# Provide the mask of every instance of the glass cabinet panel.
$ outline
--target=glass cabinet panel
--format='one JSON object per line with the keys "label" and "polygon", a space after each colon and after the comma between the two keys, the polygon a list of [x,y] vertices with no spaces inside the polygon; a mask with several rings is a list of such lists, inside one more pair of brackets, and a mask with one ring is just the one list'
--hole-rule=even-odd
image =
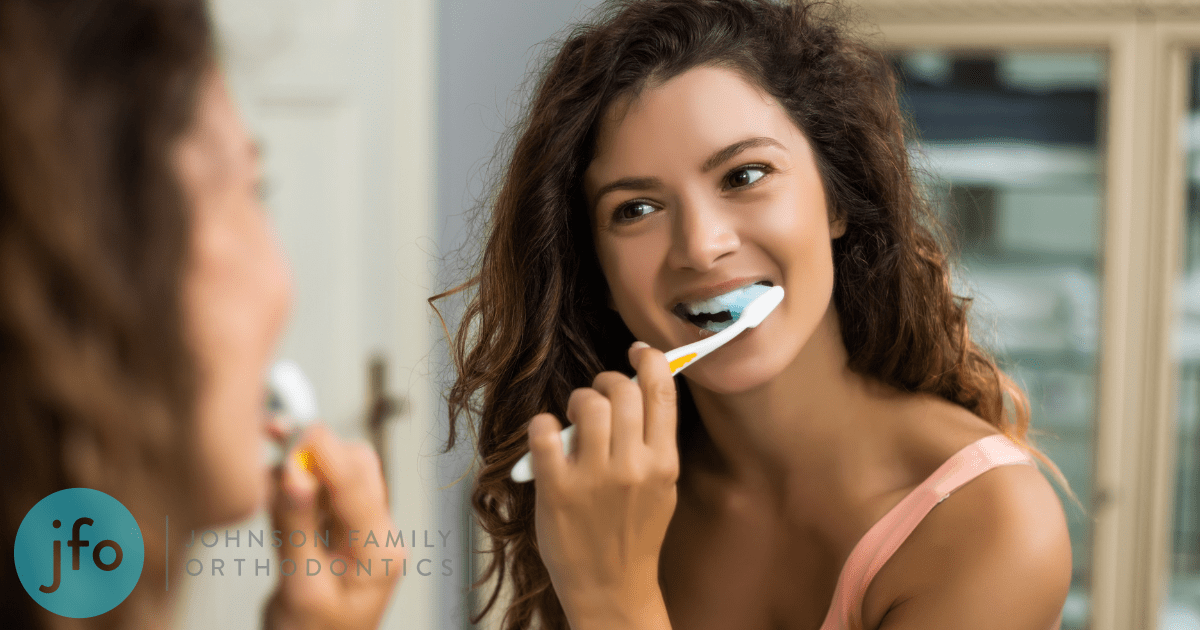
{"label": "glass cabinet panel", "polygon": [[953,267],[957,294],[974,296],[971,321],[973,338],[991,353],[1029,396],[1035,442],[1062,470],[1088,513],[1081,511],[1059,489],[1069,522],[1074,562],[1073,585],[1064,612],[1063,630],[1088,627],[1091,560],[1090,504],[1095,427],[1103,200],[1103,128],[1108,63],[1103,53],[1001,51],[992,53],[929,50],[893,53],[892,59],[900,77],[901,101],[916,129],[909,148],[960,254]]}

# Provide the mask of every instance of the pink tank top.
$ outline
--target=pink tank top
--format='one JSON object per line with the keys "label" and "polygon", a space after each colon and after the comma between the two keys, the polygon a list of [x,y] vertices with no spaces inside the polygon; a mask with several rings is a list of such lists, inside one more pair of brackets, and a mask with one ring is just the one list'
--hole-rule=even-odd
{"label": "pink tank top", "polygon": [[[872,526],[854,547],[844,565],[835,590],[831,606],[820,630],[862,630],[862,606],[864,594],[875,575],[935,505],[939,503],[964,484],[994,467],[1015,464],[1035,465],[1030,457],[1005,436],[997,434],[982,438],[957,452]],[[1061,617],[1050,629],[1057,630],[1061,624]]]}

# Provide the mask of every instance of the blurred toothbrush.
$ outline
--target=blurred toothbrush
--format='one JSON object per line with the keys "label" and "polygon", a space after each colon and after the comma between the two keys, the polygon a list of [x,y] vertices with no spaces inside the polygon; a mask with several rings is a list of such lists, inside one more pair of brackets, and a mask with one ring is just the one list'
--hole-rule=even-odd
{"label": "blurred toothbrush", "polygon": [[268,457],[273,465],[278,465],[295,446],[306,428],[318,419],[318,411],[314,389],[299,367],[291,361],[281,360],[272,365],[268,377],[269,398],[267,403],[269,411],[282,426],[286,434],[277,445],[279,452]]}
{"label": "blurred toothbrush", "polygon": [[[701,340],[672,350],[665,353],[672,376],[673,375],[725,344],[747,329],[758,326],[781,302],[784,294],[783,288],[775,285],[749,303],[733,323],[716,334]],[[534,478],[530,453],[526,453],[514,466],[510,474],[514,481],[521,483],[530,481]],[[574,446],[575,424],[563,430],[561,434],[564,453],[569,454]]]}

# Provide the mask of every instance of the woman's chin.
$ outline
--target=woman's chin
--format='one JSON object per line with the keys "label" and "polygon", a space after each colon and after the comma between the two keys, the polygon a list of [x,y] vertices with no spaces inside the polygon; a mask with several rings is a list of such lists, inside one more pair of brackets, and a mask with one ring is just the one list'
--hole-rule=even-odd
{"label": "woman's chin", "polygon": [[211,525],[217,525],[243,521],[252,517],[267,506],[269,500],[270,478],[270,470],[264,465],[251,473],[239,476],[235,483],[226,483],[219,487],[211,488],[209,500],[205,502],[208,507],[204,512],[205,520]]}
{"label": "woman's chin", "polygon": [[712,363],[705,365],[697,361],[696,366],[683,373],[690,387],[699,387],[716,395],[738,395],[758,389],[766,385],[782,371],[773,369],[761,362],[742,367],[725,363]]}

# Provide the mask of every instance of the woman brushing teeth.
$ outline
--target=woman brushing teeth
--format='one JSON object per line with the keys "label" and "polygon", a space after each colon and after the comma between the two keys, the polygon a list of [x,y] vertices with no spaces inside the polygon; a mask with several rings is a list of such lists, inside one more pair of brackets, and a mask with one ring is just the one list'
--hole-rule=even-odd
{"label": "woman brushing teeth", "polygon": [[[969,338],[964,307],[950,291],[946,256],[924,221],[932,219],[910,170],[888,62],[851,38],[844,25],[799,2],[662,0],[608,4],[594,24],[574,31],[544,75],[498,194],[479,281],[480,296],[467,312],[455,346],[461,374],[450,395],[452,420],[479,400],[479,446],[483,465],[473,501],[497,551],[491,567],[514,591],[506,629],[526,627],[537,616],[547,628],[797,629],[945,629],[1044,630],[1055,627],[1071,578],[1070,548],[1061,504],[1040,472],[1031,464],[1024,396]],[[762,322],[691,365],[675,380],[663,352],[713,336],[768,287],[782,287],[783,299]],[[533,456],[534,488],[513,483],[507,475],[527,444]],[[577,428],[576,447],[564,456],[560,433],[565,421]]]}

